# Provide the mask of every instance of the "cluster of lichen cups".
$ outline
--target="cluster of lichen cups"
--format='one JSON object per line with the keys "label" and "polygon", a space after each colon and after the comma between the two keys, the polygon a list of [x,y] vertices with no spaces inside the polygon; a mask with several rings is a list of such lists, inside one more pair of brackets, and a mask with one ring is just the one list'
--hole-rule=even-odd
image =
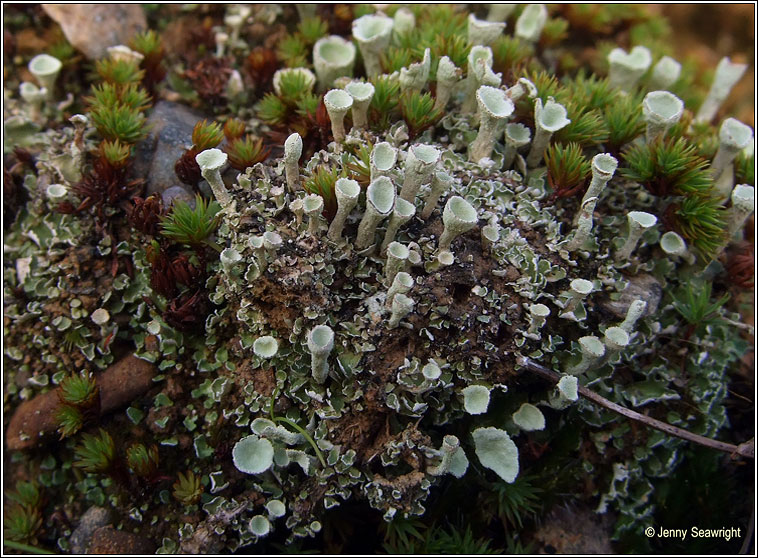
{"label": "cluster of lichen cups", "polygon": [[[370,159],[371,180],[365,191],[365,204],[354,239],[344,237],[345,225],[357,206],[362,189],[355,180],[340,177],[334,186],[338,212],[326,229],[320,215],[325,201],[316,194],[302,195],[299,163],[303,139],[293,133],[284,144],[284,166],[290,204],[280,198],[276,204],[295,213],[296,234],[313,236],[359,255],[383,261],[384,308],[387,330],[399,327],[414,310],[416,302],[408,293],[416,283],[409,266],[424,263],[428,272],[454,264],[452,246],[456,238],[477,227],[482,218],[475,206],[451,188],[453,179],[442,165],[441,149],[431,144],[415,143],[404,152],[385,140],[374,144]],[[471,49],[466,87],[471,94],[463,102],[462,111],[476,112],[480,129],[468,152],[469,161],[491,168],[494,145],[502,136],[504,171],[513,166],[523,171],[539,173],[545,151],[553,134],[570,124],[565,107],[551,99],[534,98],[534,133],[521,124],[508,124],[517,100],[525,96],[536,98],[537,90],[530,81],[522,78],[510,88],[500,87],[500,76],[491,72],[492,56],[487,46],[477,46]],[[315,57],[319,83],[323,89],[340,80],[344,88],[329,89],[324,97],[334,139],[329,151],[340,154],[346,141],[360,141],[361,128],[366,127],[366,109],[373,93],[371,84],[339,77],[352,72],[353,46],[332,39],[319,45]],[[553,407],[562,408],[576,399],[576,376],[613,359],[632,342],[635,324],[645,310],[645,302],[639,299],[631,304],[623,323],[605,328],[602,339],[592,334],[580,338],[565,364],[566,374],[548,400]],[[553,247],[569,262],[572,255],[586,258],[599,247],[593,236],[593,216],[600,196],[617,169],[618,161],[609,153],[598,153],[591,161],[592,179],[574,218],[574,229]],[[510,482],[515,478],[517,451],[504,431],[480,429],[473,434],[481,462]],[[647,126],[645,141],[654,142],[682,117],[683,102],[667,91],[654,91],[645,97],[642,109]],[[428,220],[444,197],[448,197],[441,212],[443,227],[433,261],[422,262],[418,245],[397,242],[396,233],[412,219]],[[353,25],[369,76],[379,72],[372,54],[383,46],[392,21],[382,16],[364,16]],[[615,241],[613,259],[617,267],[627,267],[646,232],[657,226],[657,217],[647,212],[631,211],[627,214],[628,232]],[[329,376],[329,355],[335,344],[335,330],[323,323],[309,330],[306,346],[311,355],[311,375],[316,384],[326,384]],[[618,49],[610,54],[611,82],[622,90],[630,90],[651,62],[644,48],[627,55]],[[224,155],[212,149],[197,156],[197,161],[229,220],[235,220],[235,205],[220,176]],[[573,279],[570,290],[561,294],[561,318],[581,322],[587,317],[582,301],[596,288],[590,279]],[[721,147],[713,165],[715,175],[731,162],[753,132],[725,122]],[[441,460],[427,471],[434,476],[448,471],[460,477],[465,471],[464,457],[457,438],[447,435],[438,454]],[[529,304],[529,325],[523,339],[542,340],[541,331],[551,311],[544,303]],[[490,390],[476,384],[463,389],[464,406],[471,415],[486,411]],[[734,233],[745,221],[747,204],[752,202],[752,187],[738,185],[733,194]],[[673,257],[685,257],[690,264],[695,262],[682,237],[670,231],[660,239],[662,250]],[[424,62],[399,74],[401,88],[424,88],[428,75],[426,52]],[[514,415],[513,421],[524,429],[544,427],[544,418],[531,404]],[[485,255],[501,240],[496,217],[481,228],[481,248]],[[243,446],[264,444],[256,435],[239,441],[239,469],[257,473],[271,464],[250,466],[243,463],[251,450]],[[261,359],[273,358],[279,347],[275,337],[263,336],[254,343],[254,351]],[[451,62],[443,56],[437,79],[457,75],[447,69]],[[264,272],[268,261],[261,253],[250,280]],[[438,94],[445,99],[457,80],[453,77]],[[281,244],[281,235],[275,234],[279,241],[267,244],[272,258]],[[352,110],[353,131],[344,130],[345,116]],[[223,262],[226,273],[240,259],[234,250],[235,259]],[[309,217],[306,230],[298,230],[304,213]],[[327,53],[344,64],[339,67],[325,59]],[[379,233],[381,223],[387,223],[383,236]],[[265,237],[255,244],[261,251]],[[530,145],[527,155],[518,153]],[[394,166],[402,160],[402,170]]]}

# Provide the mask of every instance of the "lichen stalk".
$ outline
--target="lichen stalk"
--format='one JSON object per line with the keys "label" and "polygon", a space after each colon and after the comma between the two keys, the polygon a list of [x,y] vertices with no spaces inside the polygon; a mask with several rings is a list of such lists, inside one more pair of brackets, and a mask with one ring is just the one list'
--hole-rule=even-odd
{"label": "lichen stalk", "polygon": [[300,184],[299,161],[302,154],[303,143],[300,135],[295,131],[285,140],[284,147],[285,172],[288,189],[290,193],[294,193],[298,188]]}
{"label": "lichen stalk", "polygon": [[420,144],[416,144],[409,149],[405,163],[405,175],[403,185],[398,196],[414,204],[416,196],[422,184],[430,179],[436,165],[440,161],[441,152],[432,146]]}
{"label": "lichen stalk", "polygon": [[357,205],[360,192],[360,186],[355,180],[344,178],[339,178],[335,184],[335,196],[337,200],[337,212],[328,229],[327,236],[329,239],[336,242],[341,238],[345,223],[348,216],[352,210]]}
{"label": "lichen stalk", "polygon": [[456,67],[449,57],[443,56],[438,63],[436,88],[436,97],[434,109],[438,111],[444,111],[450,99],[454,86],[459,82],[461,73],[460,69]]}
{"label": "lichen stalk", "polygon": [[311,370],[312,376],[317,383],[322,384],[326,381],[329,369],[328,362],[328,357],[334,346],[334,331],[327,325],[320,325],[313,328],[308,334],[307,345],[311,355]]}
{"label": "lichen stalk", "polygon": [[544,152],[548,145],[553,134],[568,125],[571,121],[566,117],[567,113],[565,107],[549,97],[544,106],[540,98],[535,99],[534,113],[536,130],[529,154],[527,156],[526,161],[528,168],[533,168],[539,165],[542,161]]}
{"label": "lichen stalk", "polygon": [[440,199],[444,194],[448,192],[451,186],[453,179],[449,174],[444,171],[437,171],[432,176],[429,193],[426,198],[424,207],[420,215],[421,219],[425,221],[429,218],[434,210],[438,205]]}
{"label": "lichen stalk", "polygon": [[397,293],[393,298],[391,305],[391,315],[388,321],[388,329],[393,329],[397,327],[402,319],[412,312],[416,302],[411,298],[401,293]]}
{"label": "lichen stalk", "polygon": [[196,161],[200,168],[202,176],[209,184],[216,199],[225,211],[232,211],[233,200],[222,179],[221,174],[221,170],[226,163],[228,155],[215,147],[201,152],[195,157]]}
{"label": "lichen stalk", "polygon": [[469,160],[475,162],[491,155],[499,128],[499,124],[509,117],[515,109],[513,102],[502,90],[487,86],[482,86],[476,92],[476,97],[479,109],[480,123],[478,134],[470,149]]}
{"label": "lichen stalk", "polygon": [[399,228],[412,219],[416,211],[415,205],[403,199],[398,197],[395,202],[395,206],[386,228],[384,239],[380,247],[380,254],[384,254],[390,244],[394,241]]}
{"label": "lichen stalk", "polygon": [[395,275],[387,294],[386,302],[385,304],[387,308],[391,308],[392,302],[396,294],[406,294],[414,287],[415,282],[412,276],[408,272],[400,271]]}
{"label": "lichen stalk", "polygon": [[449,251],[452,243],[454,239],[475,227],[478,219],[476,209],[466,200],[459,196],[452,196],[447,202],[443,211],[443,220],[444,228],[438,244],[439,252]]}
{"label": "lichen stalk", "polygon": [[649,213],[636,211],[630,211],[627,215],[629,229],[627,237],[624,243],[614,256],[616,261],[619,262],[627,260],[635,249],[643,233],[657,224],[657,218],[653,215]]}
{"label": "lichen stalk", "polygon": [[385,177],[380,177],[370,183],[367,190],[366,197],[366,209],[363,217],[359,225],[355,245],[357,249],[361,250],[366,248],[373,244],[376,227],[382,220],[390,215],[395,205],[395,186],[389,178]]}
{"label": "lichen stalk", "polygon": [[384,274],[384,283],[387,285],[391,285],[398,272],[403,271],[409,255],[409,251],[406,245],[393,241],[388,245]]}

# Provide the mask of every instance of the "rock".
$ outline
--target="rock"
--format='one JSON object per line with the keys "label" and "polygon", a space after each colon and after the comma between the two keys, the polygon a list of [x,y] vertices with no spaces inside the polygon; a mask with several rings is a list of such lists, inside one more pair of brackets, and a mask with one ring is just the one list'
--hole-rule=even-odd
{"label": "rock", "polygon": [[60,25],[68,41],[88,58],[94,60],[105,56],[107,47],[128,43],[131,38],[138,33],[147,29],[147,22],[141,5],[137,4],[42,4],[43,9],[55,21]]}
{"label": "rock", "polygon": [[[153,364],[130,355],[112,365],[99,376],[98,383],[100,388],[101,414],[107,413],[125,405],[152,387],[152,379],[157,373],[157,369]],[[10,451],[28,449],[35,446],[45,435],[55,432],[58,426],[55,415],[60,404],[56,390],[51,390],[19,405],[9,422],[5,438],[7,447]]]}
{"label": "rock", "polygon": [[647,303],[646,311],[644,315],[649,316],[656,312],[662,296],[663,288],[661,284],[653,275],[642,274],[629,278],[629,285],[622,291],[621,296],[618,300],[612,300],[608,298],[602,299],[599,303],[602,309],[620,319],[624,319],[631,304],[634,300],[641,299]]}
{"label": "rock", "polygon": [[89,554],[116,554],[123,555],[146,554],[152,554],[155,550],[155,545],[148,539],[136,534],[118,530],[109,525],[97,529],[93,534],[87,552]]}
{"label": "rock", "polygon": [[174,171],[174,166],[177,160],[192,143],[192,132],[196,123],[206,117],[181,104],[161,100],[154,107],[146,123],[149,130],[148,136],[136,145],[135,156],[132,168],[132,177],[146,177],[146,195],[164,192],[170,188],[181,184]]}
{"label": "rock", "polygon": [[95,506],[91,506],[80,518],[79,524],[69,538],[71,554],[84,554],[87,550],[94,532],[99,528],[108,525],[111,520],[111,515],[109,509]]}
{"label": "rock", "polygon": [[152,379],[157,373],[157,368],[154,364],[138,358],[132,354],[125,357],[108,368],[101,376],[99,380],[102,413],[110,412],[127,404],[152,387]]}
{"label": "rock", "polygon": [[181,186],[173,186],[162,192],[162,198],[164,207],[169,207],[176,201],[185,201],[193,210],[195,206],[195,198],[191,192]]}

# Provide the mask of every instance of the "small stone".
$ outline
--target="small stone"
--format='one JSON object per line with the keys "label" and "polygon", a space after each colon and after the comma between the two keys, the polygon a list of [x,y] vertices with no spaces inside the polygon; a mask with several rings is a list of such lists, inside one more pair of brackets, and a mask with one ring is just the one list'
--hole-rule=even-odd
{"label": "small stone", "polygon": [[71,535],[69,540],[71,554],[85,554],[91,540],[93,534],[96,530],[109,524],[111,520],[111,515],[108,509],[96,506],[92,506],[82,515],[78,525]]}
{"label": "small stone", "polygon": [[621,297],[617,300],[612,300],[608,298],[603,299],[598,303],[602,309],[620,319],[624,319],[631,304],[636,300],[642,300],[648,304],[644,316],[650,316],[656,312],[662,296],[663,288],[660,282],[653,275],[643,274],[629,278],[629,283],[625,290],[621,293]]}
{"label": "small stone", "polygon": [[97,529],[93,534],[88,549],[88,554],[117,554],[121,555],[152,554],[155,549],[155,544],[148,539],[136,534],[118,530],[109,525]]}
{"label": "small stone", "polygon": [[69,42],[91,60],[99,59],[107,55],[106,48],[127,43],[138,33],[149,28],[141,4],[41,4],[44,11],[61,26],[64,34]]}
{"label": "small stone", "polygon": [[158,101],[146,122],[148,136],[136,145],[135,156],[131,172],[133,178],[146,178],[146,194],[161,193],[175,186],[179,181],[174,170],[175,163],[192,144],[192,134],[195,124],[207,117],[182,105],[168,101]]}
{"label": "small stone", "polygon": [[[157,368],[152,364],[133,355],[129,355],[109,367],[98,377],[98,385],[100,389],[101,413],[105,414],[127,404],[153,386],[152,379],[157,373]],[[54,433],[58,426],[56,411],[60,403],[57,390],[51,390],[19,405],[9,422],[5,438],[7,448],[12,451],[32,448],[37,445],[46,434]]]}
{"label": "small stone", "polygon": [[167,208],[177,201],[185,201],[193,210],[195,207],[195,199],[194,195],[182,186],[176,185],[169,188],[162,192],[163,205]]}

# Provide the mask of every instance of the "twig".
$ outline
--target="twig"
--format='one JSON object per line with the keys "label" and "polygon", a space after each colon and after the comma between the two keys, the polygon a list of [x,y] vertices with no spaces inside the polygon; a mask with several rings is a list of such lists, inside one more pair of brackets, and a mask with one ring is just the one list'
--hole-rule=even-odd
{"label": "twig", "polygon": [[[647,416],[617,404],[605,398],[585,387],[580,385],[578,389],[579,394],[593,402],[626,417],[673,436],[707,447],[735,455],[736,454],[746,458],[754,459],[754,446],[753,439],[738,446],[704,437]],[[561,375],[537,363],[526,357],[521,357],[517,360],[524,368],[555,384],[560,380]]]}

